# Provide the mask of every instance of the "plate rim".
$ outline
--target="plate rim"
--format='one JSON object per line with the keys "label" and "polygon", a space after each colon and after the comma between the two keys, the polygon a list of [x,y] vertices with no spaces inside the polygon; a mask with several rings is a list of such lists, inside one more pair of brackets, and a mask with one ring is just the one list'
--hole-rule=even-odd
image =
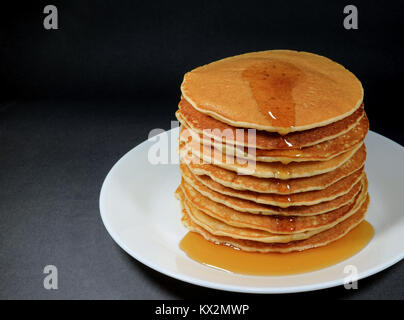
{"label": "plate rim", "polygon": [[[127,246],[111,228],[106,221],[105,214],[102,204],[107,183],[114,171],[135,149],[139,148],[150,141],[150,137],[128,151],[115,162],[104,179],[100,190],[99,203],[100,216],[104,226],[113,240],[129,255],[146,266],[160,273],[178,280],[195,285],[217,290],[244,293],[259,294],[282,294],[315,291],[339,286],[344,284],[343,278],[314,284],[308,284],[291,287],[265,287],[261,288],[255,287],[247,287],[238,285],[215,283],[184,274],[176,273],[159,266],[158,264],[150,262],[145,258],[128,248]],[[357,278],[360,280],[371,276],[384,270],[401,261],[404,257],[404,250],[399,254],[384,264],[380,264],[363,272],[358,273]],[[376,132],[369,130],[369,134],[375,135],[395,145],[395,147],[404,149],[400,144]],[[178,127],[159,133],[166,134],[174,130],[179,130]],[[190,257],[189,259],[193,261]]]}

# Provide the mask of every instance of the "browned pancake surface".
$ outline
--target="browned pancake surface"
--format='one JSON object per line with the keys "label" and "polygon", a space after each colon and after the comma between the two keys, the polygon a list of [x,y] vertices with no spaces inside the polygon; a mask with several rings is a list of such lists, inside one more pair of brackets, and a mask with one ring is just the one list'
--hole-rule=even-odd
{"label": "browned pancake surface", "polygon": [[[300,206],[291,206],[284,208],[277,206],[267,205],[254,202],[225,195],[222,194],[210,189],[202,184],[198,184],[192,185],[183,179],[182,178],[181,186],[185,192],[192,193],[190,192],[196,193],[199,197],[203,196],[217,203],[219,203],[238,211],[252,213],[252,214],[273,215],[298,216],[308,216],[322,214],[333,210],[352,202],[356,195],[360,192],[362,184],[361,182],[356,183],[350,190],[349,192],[332,200],[323,202],[309,206],[304,205]],[[364,178],[366,180],[365,175]]]}
{"label": "browned pancake surface", "polygon": [[290,234],[323,229],[331,227],[335,224],[340,222],[348,217],[355,212],[364,200],[367,192],[367,186],[363,185],[361,191],[355,198],[354,202],[339,208],[320,215],[312,216],[278,216],[274,215],[270,216],[252,214],[238,211],[215,202],[199,194],[194,190],[187,188],[182,185],[181,192],[188,204],[191,209],[195,208],[215,219],[217,219],[226,224],[236,227],[262,230],[264,231],[277,234]]}
{"label": "browned pancake surface", "polygon": [[185,127],[181,129],[182,131],[189,130],[189,135],[199,143],[202,143],[220,150],[242,158],[266,162],[274,162],[279,161],[285,164],[287,164],[293,161],[297,162],[308,161],[324,161],[332,159],[332,158],[349,150],[364,140],[369,128],[369,123],[365,114],[356,126],[347,132],[337,137],[312,146],[299,149],[290,149],[268,150],[244,148],[213,141],[211,138],[199,134]]}
{"label": "browned pancake surface", "polygon": [[252,128],[285,134],[289,132],[300,131],[323,126],[347,117],[357,110],[363,101],[363,89],[359,80],[350,72],[338,63],[324,57],[310,53],[287,50],[271,50],[269,51],[255,52],[223,59],[195,69],[185,74],[181,89],[183,97],[196,109],[232,126]]}
{"label": "browned pancake surface", "polygon": [[222,185],[216,182],[207,176],[202,176],[194,175],[185,163],[181,163],[180,168],[183,178],[189,183],[196,188],[200,188],[203,185],[221,194],[226,195],[259,203],[277,206],[285,208],[290,206],[309,205],[317,204],[325,201],[329,201],[349,192],[352,187],[362,178],[362,170],[359,170],[352,174],[342,179],[329,187],[322,190],[304,192],[287,195],[260,193],[249,191],[243,191],[230,188]]}
{"label": "browned pancake surface", "polygon": [[348,161],[338,168],[327,173],[310,177],[285,180],[270,178],[262,178],[246,175],[239,175],[235,172],[210,164],[199,164],[198,161],[188,161],[188,166],[193,173],[199,175],[207,175],[213,180],[227,187],[239,190],[247,190],[255,192],[266,193],[289,194],[317,190],[321,190],[328,187],[334,183],[362,168],[365,162],[366,156],[366,149],[364,144]]}
{"label": "browned pancake surface", "polygon": [[311,146],[336,137],[345,133],[354,127],[364,115],[363,106],[356,111],[351,115],[343,119],[326,126],[316,128],[298,132],[293,132],[283,136],[275,133],[257,130],[255,133],[256,136],[255,141],[248,141],[248,130],[246,129],[237,134],[235,130],[240,129],[215,119],[194,109],[186,100],[182,99],[179,104],[179,109],[176,114],[178,120],[189,127],[197,133],[202,134],[203,130],[210,129],[205,134],[221,142],[223,141],[223,133],[226,134],[225,142],[241,146],[253,147],[259,149],[293,149]]}
{"label": "browned pancake surface", "polygon": [[287,164],[283,164],[279,162],[266,162],[252,161],[229,155],[211,147],[202,145],[186,136],[180,135],[180,156],[186,160],[191,152],[195,157],[191,159],[199,159],[198,163],[205,163],[217,165],[225,169],[231,170],[241,174],[250,175],[262,178],[274,178],[286,180],[296,178],[309,177],[325,173],[334,170],[342,165],[351,158],[356,151],[362,146],[362,142],[350,150],[327,161],[316,161],[294,162]]}
{"label": "browned pancake surface", "polygon": [[289,243],[266,243],[249,240],[236,239],[229,237],[221,236],[217,236],[210,233],[208,231],[192,221],[185,211],[183,211],[182,221],[186,227],[192,231],[200,233],[204,238],[215,243],[229,245],[246,251],[269,252],[284,252],[300,251],[316,247],[323,246],[342,237],[359,224],[364,219],[369,203],[369,196],[368,196],[357,212],[334,227],[314,235],[308,239],[288,242]]}
{"label": "browned pancake surface", "polygon": [[270,232],[263,230],[232,226],[207,214],[200,210],[187,200],[180,189],[177,195],[180,200],[181,205],[185,210],[191,219],[192,220],[203,228],[215,235],[228,236],[238,239],[246,239],[269,243],[281,242],[283,243],[298,240],[306,239],[315,234],[323,231],[325,228],[296,233],[280,234]]}

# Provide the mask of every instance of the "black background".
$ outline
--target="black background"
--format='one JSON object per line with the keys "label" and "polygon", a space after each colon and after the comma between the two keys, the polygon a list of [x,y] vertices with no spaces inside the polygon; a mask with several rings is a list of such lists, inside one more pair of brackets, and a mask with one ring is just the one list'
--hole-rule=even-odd
{"label": "black background", "polygon": [[[158,274],[134,261],[121,251],[108,236],[98,216],[98,194],[103,180],[109,169],[119,157],[146,138],[150,130],[157,127],[169,129],[180,95],[179,87],[184,73],[195,67],[224,57],[247,52],[270,49],[291,49],[308,51],[324,55],[344,65],[362,81],[365,91],[365,106],[372,129],[402,144],[404,140],[401,113],[404,20],[400,2],[342,1],[283,1],[18,1],[1,7],[0,56],[1,87],[0,99],[0,298],[179,298],[230,295],[181,283]],[[352,293],[340,288],[303,295],[310,297],[377,298],[403,298],[404,265],[402,263],[363,282],[363,289]],[[41,287],[43,265],[53,264],[66,266],[64,272],[60,271],[61,287],[57,292],[49,293]],[[48,4],[56,5],[59,12],[59,30],[43,29],[43,7]],[[348,4],[356,5],[359,12],[359,30],[343,29],[343,7]]]}

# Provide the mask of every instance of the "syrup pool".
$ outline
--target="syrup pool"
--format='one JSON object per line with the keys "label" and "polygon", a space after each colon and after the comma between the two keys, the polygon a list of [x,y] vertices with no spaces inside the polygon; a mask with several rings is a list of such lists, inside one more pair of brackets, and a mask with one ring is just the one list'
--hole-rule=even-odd
{"label": "syrup pool", "polygon": [[363,249],[370,241],[374,234],[374,229],[367,221],[363,221],[346,235],[340,239],[333,242],[325,246],[297,252],[285,253],[267,253],[247,252],[235,249],[229,246],[216,244],[205,239],[199,234],[194,232],[188,232],[181,242],[180,247],[188,256],[194,260],[206,265],[231,272],[236,273],[252,275],[266,275],[271,276],[286,275],[290,275],[314,271],[334,265],[351,257]]}

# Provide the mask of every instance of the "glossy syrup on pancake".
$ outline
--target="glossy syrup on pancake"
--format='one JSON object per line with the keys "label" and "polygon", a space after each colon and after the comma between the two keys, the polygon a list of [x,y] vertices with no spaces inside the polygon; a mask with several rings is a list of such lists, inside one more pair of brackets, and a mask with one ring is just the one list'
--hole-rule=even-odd
{"label": "glossy syrup on pancake", "polygon": [[298,252],[284,253],[268,253],[248,252],[241,250],[234,249],[233,247],[214,243],[203,238],[200,234],[191,231],[187,233],[180,243],[180,248],[191,258],[203,264],[220,269],[236,273],[255,275],[288,275],[309,272],[321,269],[335,264],[345,260],[351,257],[363,249],[373,237],[374,231],[373,227],[366,221],[362,221],[360,224],[343,237],[325,246],[306,250]]}
{"label": "glossy syrup on pancake", "polygon": [[240,174],[252,175],[261,178],[275,178],[285,180],[296,178],[309,177],[332,171],[341,166],[352,157],[355,152],[362,146],[362,142],[356,145],[354,148],[327,161],[318,161],[292,162],[287,165],[277,162],[268,162],[250,161],[224,153],[212,147],[202,145],[195,140],[187,141],[185,137],[180,134],[180,147],[179,149],[180,157],[184,157],[184,153],[191,151],[194,156],[199,159],[198,163],[204,163],[213,164],[226,169],[234,171]]}
{"label": "glossy syrup on pancake", "polygon": [[184,125],[201,134],[204,133],[204,129],[210,129],[210,137],[215,139],[216,141],[223,142],[223,136],[217,133],[229,131],[233,133],[233,140],[226,136],[226,141],[239,146],[252,147],[259,149],[290,149],[288,143],[294,146],[294,148],[300,148],[314,145],[337,137],[347,132],[354,127],[362,117],[364,113],[363,105],[351,115],[347,117],[328,125],[299,132],[292,132],[283,136],[276,133],[257,130],[255,142],[252,144],[248,140],[248,130],[244,130],[242,135],[237,135],[238,128],[219,121],[198,111],[188,102],[182,97],[179,103],[179,109],[176,113],[177,119]]}
{"label": "glossy syrup on pancake", "polygon": [[[363,100],[363,89],[359,80],[349,71],[337,63],[324,57],[310,53],[287,50],[272,50],[268,51],[255,52],[223,59],[195,69],[185,74],[181,87],[182,96],[198,111],[235,127],[250,128],[285,134],[289,132],[302,131],[327,125],[349,116],[359,108]],[[273,78],[283,77],[282,73],[290,79],[283,85],[286,93],[276,94],[279,102],[291,102],[289,95],[293,95],[294,109],[294,118],[289,118],[291,114],[285,115],[289,125],[293,120],[293,126],[279,126],[278,120],[283,122],[284,114],[275,115],[276,120],[267,113],[263,113],[257,105],[257,90],[252,92],[250,83],[242,73],[252,67],[251,75],[263,63],[271,64],[275,61],[282,63],[280,67],[286,72],[276,72]],[[260,80],[258,86],[269,83],[276,86],[275,81]],[[273,112],[284,110],[273,105],[269,111]],[[272,96],[264,94],[267,98]]]}
{"label": "glossy syrup on pancake", "polygon": [[324,161],[329,160],[336,156],[345,152],[364,140],[369,128],[369,123],[366,115],[364,113],[362,119],[349,131],[335,138],[320,143],[316,145],[298,149],[277,149],[269,150],[255,149],[237,146],[230,144],[217,142],[206,135],[197,133],[183,124],[180,135],[185,134],[203,145],[210,146],[227,154],[254,161],[267,162],[275,162],[279,161],[284,164],[292,162],[317,161]]}
{"label": "glossy syrup on pancake", "polygon": [[[296,83],[303,75],[300,69],[290,63],[274,60],[270,60],[254,64],[248,67],[243,71],[242,76],[249,84],[253,96],[260,110],[265,116],[269,117],[274,126],[286,128],[284,133],[287,133],[291,127],[295,126],[295,102],[292,93],[294,87]],[[289,147],[293,148],[293,144],[285,139],[284,140],[285,144]]]}
{"label": "glossy syrup on pancake", "polygon": [[194,174],[201,175],[207,175],[215,181],[225,186],[240,190],[246,190],[264,193],[290,194],[315,190],[321,190],[328,187],[334,183],[363,167],[366,157],[366,149],[364,144],[347,162],[340,167],[328,173],[307,178],[300,178],[288,180],[270,179],[262,179],[250,176],[242,176],[238,175],[232,171],[208,164],[199,164],[195,161],[188,161],[188,166]]}
{"label": "glossy syrup on pancake", "polygon": [[204,186],[223,195],[251,201],[264,204],[273,205],[285,208],[290,206],[305,205],[312,205],[337,198],[338,197],[349,192],[355,184],[361,180],[362,176],[362,170],[356,172],[342,179],[328,188],[317,191],[312,191],[288,195],[273,194],[263,193],[265,194],[248,191],[241,191],[226,187],[216,182],[207,176],[199,176],[192,173],[185,164],[181,163],[180,168],[183,179],[197,189]]}

